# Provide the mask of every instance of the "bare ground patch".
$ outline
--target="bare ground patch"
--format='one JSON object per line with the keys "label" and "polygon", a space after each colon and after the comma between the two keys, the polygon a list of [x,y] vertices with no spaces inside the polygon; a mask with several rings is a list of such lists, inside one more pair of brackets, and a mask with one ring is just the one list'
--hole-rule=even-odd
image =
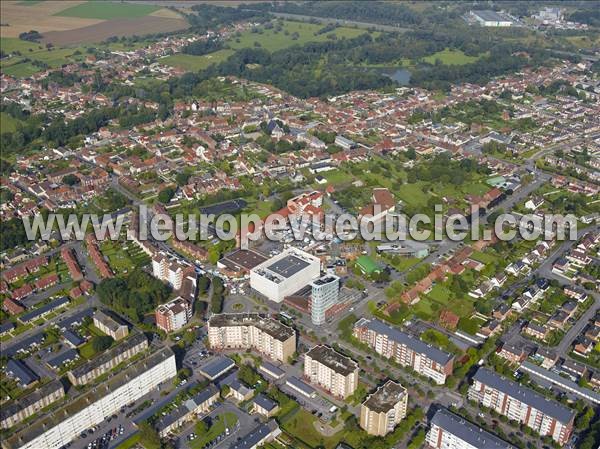
{"label": "bare ground patch", "polygon": [[156,17],[169,18],[178,19],[182,19],[183,16],[179,13],[171,9],[163,8],[150,14],[150,16]]}
{"label": "bare ground patch", "polygon": [[186,20],[181,19],[158,17],[150,15],[145,17],[133,19],[117,19],[106,21],[92,25],[70,30],[49,32],[44,34],[42,40],[44,43],[51,42],[56,46],[60,46],[77,45],[83,43],[88,43],[99,42],[113,36],[126,36],[151,34],[165,32],[171,32],[186,29],[189,25]]}

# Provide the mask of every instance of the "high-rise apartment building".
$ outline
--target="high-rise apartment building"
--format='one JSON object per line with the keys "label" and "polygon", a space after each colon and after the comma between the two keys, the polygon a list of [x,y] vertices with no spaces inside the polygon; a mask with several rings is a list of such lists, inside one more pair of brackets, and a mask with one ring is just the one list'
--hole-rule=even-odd
{"label": "high-rise apartment building", "polygon": [[384,385],[380,387],[362,403],[360,413],[360,426],[371,435],[384,436],[393,431],[395,427],[407,415],[408,397],[407,390],[398,383],[388,380]]}
{"label": "high-rise apartment building", "polygon": [[188,301],[181,297],[177,297],[168,303],[158,306],[155,312],[155,318],[157,327],[168,333],[180,329],[187,324],[192,317],[193,313],[192,306]]}
{"label": "high-rise apartment building", "polygon": [[325,323],[327,310],[336,305],[339,297],[339,277],[334,275],[325,275],[311,282],[310,310],[312,323],[318,325]]}
{"label": "high-rise apartment building", "polygon": [[305,354],[304,367],[304,376],[311,384],[316,385],[326,390],[334,396],[341,398],[346,398],[354,393],[358,385],[359,370],[357,362],[339,353],[330,347],[323,345],[319,345],[314,347]]}

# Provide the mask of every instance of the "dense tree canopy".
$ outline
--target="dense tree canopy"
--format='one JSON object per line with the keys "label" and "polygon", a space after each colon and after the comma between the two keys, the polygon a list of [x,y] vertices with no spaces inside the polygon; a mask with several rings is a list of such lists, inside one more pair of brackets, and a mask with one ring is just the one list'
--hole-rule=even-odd
{"label": "dense tree canopy", "polygon": [[151,312],[158,305],[165,302],[168,298],[170,292],[170,288],[157,279],[140,269],[132,271],[126,278],[119,277],[111,278],[102,280],[98,286],[97,292],[101,302],[126,315],[133,321],[137,323],[141,322],[145,314]]}

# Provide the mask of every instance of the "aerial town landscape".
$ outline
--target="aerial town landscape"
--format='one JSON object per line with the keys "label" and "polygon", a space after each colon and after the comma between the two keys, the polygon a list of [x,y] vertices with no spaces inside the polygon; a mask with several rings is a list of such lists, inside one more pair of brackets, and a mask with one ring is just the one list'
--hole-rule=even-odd
{"label": "aerial town landscape", "polygon": [[[0,446],[4,449],[391,449],[596,449],[600,447],[600,1],[362,1],[4,0],[0,1]],[[405,238],[393,238],[378,225],[417,216]],[[361,231],[331,229],[328,221],[351,216]],[[197,215],[213,217],[191,234]],[[163,239],[156,235],[161,220],[172,232]]]}

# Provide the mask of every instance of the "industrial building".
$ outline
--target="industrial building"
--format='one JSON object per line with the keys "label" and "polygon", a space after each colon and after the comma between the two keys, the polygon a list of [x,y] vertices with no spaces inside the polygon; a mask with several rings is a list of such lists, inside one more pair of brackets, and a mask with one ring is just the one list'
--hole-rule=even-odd
{"label": "industrial building", "polygon": [[486,27],[509,27],[514,25],[514,21],[511,17],[504,13],[490,10],[480,10],[476,11],[469,11],[469,18],[481,26]]}

